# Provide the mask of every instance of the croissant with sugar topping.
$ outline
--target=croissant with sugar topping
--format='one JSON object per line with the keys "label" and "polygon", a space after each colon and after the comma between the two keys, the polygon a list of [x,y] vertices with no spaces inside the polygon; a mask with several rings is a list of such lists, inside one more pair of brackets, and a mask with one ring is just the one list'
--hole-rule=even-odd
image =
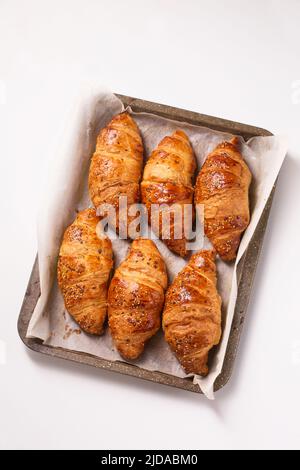
{"label": "croissant with sugar topping", "polygon": [[241,236],[247,227],[250,220],[248,191],[251,181],[251,173],[239,150],[239,142],[237,138],[233,138],[230,142],[223,142],[216,147],[213,152],[208,155],[198,175],[195,188],[195,204],[204,204],[204,225],[205,233],[212,243],[214,247],[223,260],[228,261],[235,259],[240,242]]}
{"label": "croissant with sugar topping", "polygon": [[219,343],[221,335],[221,300],[216,287],[217,280],[214,250],[202,250],[192,256],[188,263],[181,272],[177,275],[167,291],[163,315],[163,328],[166,340],[186,372],[205,376],[208,372],[208,354],[212,347]]}
{"label": "croissant with sugar topping", "polygon": [[117,269],[109,287],[108,298],[109,310],[108,308],[109,325],[112,336],[118,350],[124,358],[133,360],[140,356],[144,349],[145,343],[159,330],[161,322],[161,313],[164,302],[164,292],[167,286],[167,277],[165,263],[153,241],[148,239],[139,238],[133,241],[128,255]]}

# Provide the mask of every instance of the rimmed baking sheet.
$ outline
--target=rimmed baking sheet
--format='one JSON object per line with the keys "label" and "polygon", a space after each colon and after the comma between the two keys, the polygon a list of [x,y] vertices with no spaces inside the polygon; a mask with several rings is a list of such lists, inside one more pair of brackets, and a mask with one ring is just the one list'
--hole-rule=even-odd
{"label": "rimmed baking sheet", "polygon": [[[35,262],[20,314],[18,325],[19,334],[26,345],[36,351],[46,354],[114,371],[191,391],[201,393],[198,384],[194,385],[191,379],[177,377],[160,372],[146,370],[123,362],[112,362],[86,353],[67,350],[63,348],[52,347],[42,344],[40,340],[26,338],[27,327],[40,294],[38,264]],[[230,378],[249,299],[251,287],[268,218],[274,191],[273,189],[252,239],[244,255],[239,264],[239,282],[238,295],[233,322],[222,371],[215,383],[214,390],[219,390]],[[179,109],[159,104],[120,95],[116,95],[121,99],[125,107],[129,105],[134,112],[145,112],[154,114],[178,121],[183,121],[196,125],[209,127],[216,130],[243,136],[245,140],[255,136],[264,136],[273,135],[268,131],[259,128]]]}

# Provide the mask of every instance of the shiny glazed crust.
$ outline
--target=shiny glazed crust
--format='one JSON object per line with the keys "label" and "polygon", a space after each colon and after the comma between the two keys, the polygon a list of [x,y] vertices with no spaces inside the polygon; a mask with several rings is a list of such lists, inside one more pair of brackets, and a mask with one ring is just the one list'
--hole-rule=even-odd
{"label": "shiny glazed crust", "polygon": [[[101,130],[97,139],[96,149],[91,161],[89,173],[89,190],[91,199],[96,209],[103,203],[110,204],[115,207],[117,216],[116,225],[117,232],[119,229],[119,196],[123,195],[127,197],[128,206],[139,202],[139,185],[141,177],[143,160],[143,146],[141,136],[138,128],[132,117],[126,111],[114,117],[106,127]],[[129,224],[133,217],[128,217]]]}
{"label": "shiny glazed crust", "polygon": [[238,149],[238,139],[234,138],[229,142],[224,142],[218,145],[213,152],[209,154],[197,178],[195,189],[195,204],[204,204],[204,217],[205,233],[212,243],[214,247],[223,260],[230,261],[235,258],[239,246],[241,235],[247,227],[250,221],[248,193],[251,180],[251,174],[249,169],[242,157]]}
{"label": "shiny glazed crust", "polygon": [[187,136],[183,131],[177,130],[170,136],[166,136],[152,153],[147,161],[144,171],[143,178],[141,185],[142,202],[146,205],[148,211],[149,223],[151,218],[151,204],[164,204],[166,208],[159,210],[158,216],[156,224],[152,222],[152,228],[157,235],[161,237],[170,250],[183,257],[187,254],[186,243],[186,239],[183,232],[179,233],[179,238],[175,237],[176,230],[174,214],[171,213],[170,235],[169,239],[164,239],[164,233],[162,229],[162,213],[168,211],[168,207],[177,204],[182,207],[185,204],[192,204],[193,200],[193,191],[192,180],[196,166],[193,150]]}
{"label": "shiny glazed crust", "polygon": [[164,292],[167,286],[167,277],[165,264],[155,244],[151,240],[139,238],[132,243],[128,256],[117,269],[111,282],[108,294],[108,305],[109,325],[113,339],[118,350],[125,359],[136,359],[143,351],[145,342],[155,334],[160,327],[161,320],[160,316],[164,301]]}
{"label": "shiny glazed crust", "polygon": [[99,239],[96,233],[96,229],[99,219],[96,215],[94,209],[86,209],[79,213],[73,223],[66,229],[61,246],[58,260],[57,273],[58,283],[63,295],[65,306],[70,314],[84,331],[91,334],[99,335],[103,333],[103,326],[107,312],[107,290],[110,273],[113,265],[111,241],[106,237]]}
{"label": "shiny glazed crust", "polygon": [[189,262],[181,272],[177,275],[167,291],[163,316],[163,328],[166,340],[176,355],[186,373],[192,373],[206,376],[208,372],[207,360],[210,349],[219,343],[221,335],[221,299],[216,289],[217,276],[216,278],[215,252],[211,250],[202,250],[192,256]]}

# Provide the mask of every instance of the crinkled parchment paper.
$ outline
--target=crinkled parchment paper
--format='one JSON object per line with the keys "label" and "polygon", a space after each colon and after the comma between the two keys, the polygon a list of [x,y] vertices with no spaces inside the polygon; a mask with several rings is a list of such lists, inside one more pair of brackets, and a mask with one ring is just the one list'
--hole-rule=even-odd
{"label": "crinkled parchment paper", "polygon": [[[123,104],[110,92],[85,90],[76,101],[59,147],[53,158],[53,164],[41,208],[38,223],[38,246],[41,295],[32,316],[26,336],[39,338],[49,345],[88,353],[105,359],[122,361],[112,342],[108,329],[103,337],[92,337],[81,331],[66,311],[56,281],[56,263],[63,232],[75,217],[75,211],[91,206],[87,189],[87,178],[89,163],[99,130],[106,125],[113,116],[123,110]],[[277,176],[287,150],[285,141],[279,137],[256,137],[242,144],[242,155],[252,171],[253,179],[251,190],[251,221],[243,237],[235,265],[217,260],[218,276],[218,287],[222,298],[223,332],[222,339],[218,348],[213,353],[212,365],[208,376],[204,378],[194,376],[194,382],[198,384],[208,398],[214,398],[213,385],[222,368],[231,326],[237,294],[236,267],[250,241]],[[220,142],[232,136],[206,128],[177,122],[146,113],[133,113],[144,140],[146,158],[163,137],[178,128],[183,129],[191,140],[196,156],[199,169],[208,153]],[[181,377],[186,375],[166,343],[160,331],[146,346],[144,354],[134,364],[144,369],[159,371]],[[179,270],[185,265],[185,261],[170,252],[162,242],[156,242],[166,262],[170,281]],[[124,259],[130,242],[122,240],[113,240],[113,247],[116,267]]]}

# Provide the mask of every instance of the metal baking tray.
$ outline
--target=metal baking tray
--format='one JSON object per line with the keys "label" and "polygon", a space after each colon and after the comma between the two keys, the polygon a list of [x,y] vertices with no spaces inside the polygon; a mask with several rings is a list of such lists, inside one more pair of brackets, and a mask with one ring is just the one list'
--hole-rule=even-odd
{"label": "metal baking tray", "polygon": [[[26,338],[27,327],[40,294],[38,262],[36,258],[25,294],[18,321],[18,331],[21,338],[27,347],[37,352],[56,357],[124,374],[162,384],[171,386],[198,393],[202,393],[197,385],[193,385],[191,378],[179,378],[165,373],[149,371],[123,362],[112,362],[86,353],[73,351],[61,348],[44,345],[41,340]],[[225,358],[222,370],[215,383],[213,390],[217,391],[223,387],[231,377],[240,339],[256,268],[270,211],[275,188],[275,184],[252,239],[238,266],[238,294],[235,311]],[[117,95],[125,106],[130,106],[134,112],[147,112],[179,121],[187,122],[196,125],[203,126],[241,136],[246,140],[254,136],[267,136],[273,134],[264,129],[232,121],[222,119],[152,102],[121,95]]]}

